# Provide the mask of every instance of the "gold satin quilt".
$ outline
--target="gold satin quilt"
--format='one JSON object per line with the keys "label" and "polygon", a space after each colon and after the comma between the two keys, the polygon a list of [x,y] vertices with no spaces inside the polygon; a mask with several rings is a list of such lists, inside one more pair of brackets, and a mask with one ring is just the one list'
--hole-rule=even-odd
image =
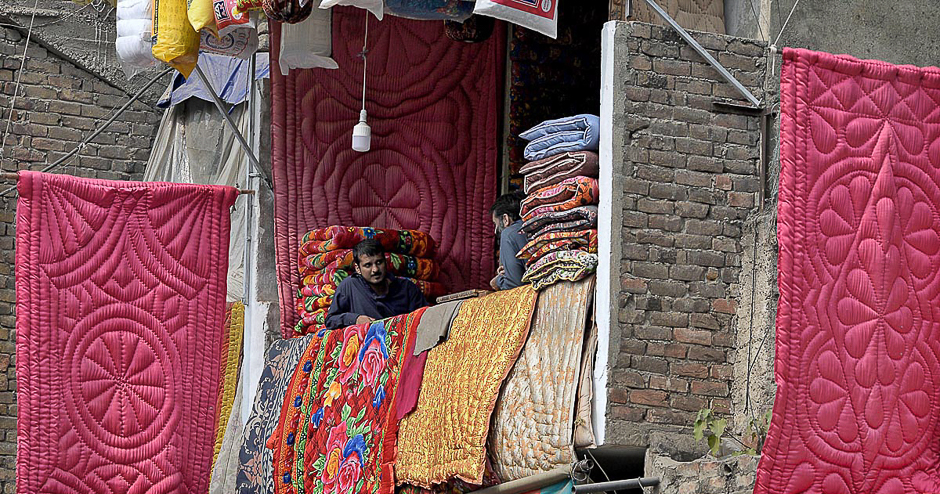
{"label": "gold satin quilt", "polygon": [[490,435],[490,448],[494,469],[502,481],[510,481],[568,466],[575,462],[573,439],[576,400],[587,316],[593,299],[594,276],[581,281],[556,283],[540,292],[527,342],[511,371],[497,403]]}
{"label": "gold satin quilt", "polygon": [[502,384],[518,356],[528,334],[537,292],[527,285],[516,289],[465,301],[451,327],[447,341],[432,350],[428,357],[417,409],[401,422],[398,441],[398,457],[395,469],[398,484],[406,483],[426,488],[455,478],[474,484],[482,484],[486,452],[485,448],[491,416]]}

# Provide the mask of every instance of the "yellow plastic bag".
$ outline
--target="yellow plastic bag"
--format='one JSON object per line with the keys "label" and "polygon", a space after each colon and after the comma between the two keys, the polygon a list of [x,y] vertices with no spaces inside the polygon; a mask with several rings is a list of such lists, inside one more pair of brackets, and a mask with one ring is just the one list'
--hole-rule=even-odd
{"label": "yellow plastic bag", "polygon": [[213,6],[213,0],[187,0],[188,6],[187,13],[189,21],[195,31],[200,31],[204,29],[217,36],[218,32]]}
{"label": "yellow plastic bag", "polygon": [[188,78],[197,63],[200,37],[190,24],[187,14],[187,0],[154,0],[154,14],[153,31],[154,45],[152,50],[154,57],[167,63]]}

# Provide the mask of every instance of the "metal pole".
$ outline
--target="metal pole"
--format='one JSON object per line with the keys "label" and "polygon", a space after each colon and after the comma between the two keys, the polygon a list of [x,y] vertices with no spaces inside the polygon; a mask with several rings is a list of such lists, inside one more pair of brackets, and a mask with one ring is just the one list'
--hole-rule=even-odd
{"label": "metal pole", "polygon": [[574,492],[578,494],[584,494],[640,488],[653,487],[659,485],[660,481],[659,477],[649,477],[626,480],[622,480],[587,484],[575,485]]}
{"label": "metal pole", "polygon": [[[243,302],[246,307],[249,305],[251,281],[251,256],[252,240],[251,233],[253,217],[253,204],[251,198],[249,198],[246,205],[245,244],[243,282]],[[254,141],[255,124],[254,119],[254,98],[255,84],[256,54],[252,54],[249,63],[249,83],[246,110],[248,113],[248,136]],[[246,169],[246,182],[250,188],[252,181],[251,167],[249,165]],[[243,329],[248,331],[247,319],[243,325]]]}
{"label": "metal pole", "polygon": [[687,42],[720,73],[723,78],[734,86],[750,103],[756,107],[761,107],[761,102],[746,88],[724,67],[708,53],[706,49],[699,44],[692,36],[673,19],[653,0],[645,0],[648,5],[652,8]]}
{"label": "metal pole", "polygon": [[195,71],[202,81],[208,92],[211,96],[216,107],[222,115],[236,139],[242,147],[256,171],[271,189],[271,185],[261,173],[261,166],[247,142],[226,110],[221,99],[217,94],[199,65],[195,65]]}

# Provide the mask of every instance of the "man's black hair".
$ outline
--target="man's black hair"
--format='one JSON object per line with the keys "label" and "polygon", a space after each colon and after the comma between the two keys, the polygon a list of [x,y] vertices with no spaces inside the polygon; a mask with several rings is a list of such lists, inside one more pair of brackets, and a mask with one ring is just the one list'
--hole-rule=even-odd
{"label": "man's black hair", "polygon": [[354,262],[358,265],[360,261],[360,256],[364,256],[369,257],[379,255],[384,255],[385,252],[381,244],[376,239],[365,239],[357,244],[353,249],[352,252],[354,258]]}
{"label": "man's black hair", "polygon": [[500,196],[496,199],[490,210],[497,218],[501,218],[504,214],[509,215],[510,220],[513,222],[520,219],[521,201],[526,197],[523,191],[518,190]]}

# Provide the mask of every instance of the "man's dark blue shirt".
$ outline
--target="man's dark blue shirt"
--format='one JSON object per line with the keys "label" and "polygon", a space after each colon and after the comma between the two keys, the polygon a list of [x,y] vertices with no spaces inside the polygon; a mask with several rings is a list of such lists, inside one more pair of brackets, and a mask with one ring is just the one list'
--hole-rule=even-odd
{"label": "man's dark blue shirt", "polygon": [[355,324],[358,317],[364,315],[377,319],[382,319],[408,313],[428,305],[423,295],[414,283],[401,279],[389,274],[388,278],[388,289],[385,295],[378,295],[366,281],[358,275],[354,275],[342,281],[336,291],[325,321],[327,329],[336,329]]}

